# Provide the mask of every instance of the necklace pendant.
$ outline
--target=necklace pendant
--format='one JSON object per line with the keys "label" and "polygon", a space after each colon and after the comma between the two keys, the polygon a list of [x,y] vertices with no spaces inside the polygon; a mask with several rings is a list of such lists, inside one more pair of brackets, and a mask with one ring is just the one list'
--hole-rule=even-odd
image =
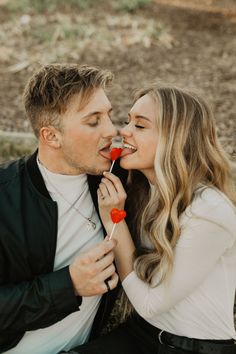
{"label": "necklace pendant", "polygon": [[88,219],[87,228],[89,230],[93,229],[94,231],[96,228],[96,223],[94,222],[90,219]]}

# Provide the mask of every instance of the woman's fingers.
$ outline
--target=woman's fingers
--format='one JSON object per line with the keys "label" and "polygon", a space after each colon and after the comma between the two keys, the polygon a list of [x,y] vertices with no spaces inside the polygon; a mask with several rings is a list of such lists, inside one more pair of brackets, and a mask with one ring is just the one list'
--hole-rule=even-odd
{"label": "woman's fingers", "polygon": [[103,174],[106,180],[110,181],[116,190],[118,194],[126,198],[126,196],[127,196],[123,186],[120,180],[117,176],[113,174],[108,172],[104,172]]}
{"label": "woman's fingers", "polygon": [[103,199],[108,201],[108,198],[106,197],[110,197],[110,200],[111,198],[113,202],[118,202],[120,198],[119,194],[116,189],[114,185],[111,181],[106,178],[103,178],[101,181],[100,185],[99,183],[99,188],[102,198]]}
{"label": "woman's fingers", "polygon": [[[109,210],[113,207],[117,208],[122,209],[124,208],[124,204],[127,196],[125,191],[118,177],[110,173],[109,172],[107,176],[107,173],[102,179],[100,185],[99,183],[98,195],[99,205],[103,207],[109,207]],[[104,177],[106,176],[109,178]]]}
{"label": "woman's fingers", "polygon": [[116,189],[114,184],[113,183],[113,182],[106,178],[102,178],[101,183],[102,187],[104,187],[104,185],[107,190],[109,195],[114,196],[115,196],[119,193],[118,192]]}
{"label": "woman's fingers", "polygon": [[110,196],[109,190],[108,189],[106,185],[106,184],[101,182],[99,185],[99,189],[101,193],[101,196],[105,197],[104,198],[108,196]]}

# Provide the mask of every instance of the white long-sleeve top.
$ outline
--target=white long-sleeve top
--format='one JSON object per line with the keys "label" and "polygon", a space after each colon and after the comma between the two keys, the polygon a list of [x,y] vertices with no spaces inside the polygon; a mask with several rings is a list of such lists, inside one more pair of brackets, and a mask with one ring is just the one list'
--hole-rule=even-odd
{"label": "white long-sleeve top", "polygon": [[236,339],[233,316],[233,312],[236,284],[236,209],[224,194],[214,188],[205,188],[198,191],[192,203],[181,216],[180,220],[181,226],[181,235],[174,251],[174,267],[169,280],[155,287],[151,287],[146,283],[139,279],[134,270],[123,280],[123,286],[126,293],[137,312],[148,322],[159,328],[178,335],[204,339]]}

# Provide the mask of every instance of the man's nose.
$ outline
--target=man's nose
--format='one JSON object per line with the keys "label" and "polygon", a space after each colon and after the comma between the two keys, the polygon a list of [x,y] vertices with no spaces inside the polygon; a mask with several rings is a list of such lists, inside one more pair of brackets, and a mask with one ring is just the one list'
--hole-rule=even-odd
{"label": "man's nose", "polygon": [[109,119],[106,124],[106,126],[104,132],[104,136],[107,137],[113,137],[117,136],[118,132],[118,129],[116,125]]}

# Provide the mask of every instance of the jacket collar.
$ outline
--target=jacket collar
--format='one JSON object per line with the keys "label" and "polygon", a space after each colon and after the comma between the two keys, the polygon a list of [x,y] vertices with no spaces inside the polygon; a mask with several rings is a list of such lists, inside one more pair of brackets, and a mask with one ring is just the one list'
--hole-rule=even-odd
{"label": "jacket collar", "polygon": [[42,195],[49,199],[51,199],[50,195],[46,187],[42,176],[38,167],[37,160],[38,148],[28,159],[26,162],[27,167],[29,175],[34,186]]}
{"label": "jacket collar", "polygon": [[[26,162],[29,175],[34,186],[42,195],[51,200],[51,198],[49,193],[46,187],[42,176],[38,167],[37,160],[38,149],[32,155],[30,155]],[[87,175],[89,188],[92,198],[95,207],[98,213],[98,211],[97,190],[102,176],[97,176]]]}

